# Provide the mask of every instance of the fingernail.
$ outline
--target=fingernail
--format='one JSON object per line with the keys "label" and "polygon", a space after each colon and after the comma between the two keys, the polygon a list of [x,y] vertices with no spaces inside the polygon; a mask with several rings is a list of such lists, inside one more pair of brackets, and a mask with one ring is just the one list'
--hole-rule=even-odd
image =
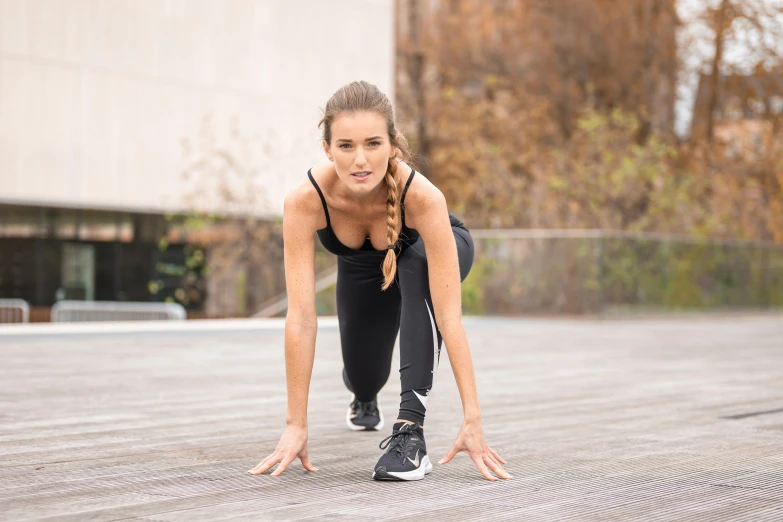
{"label": "fingernail", "polygon": [[443,464],[443,460],[441,460],[437,463],[442,464]]}

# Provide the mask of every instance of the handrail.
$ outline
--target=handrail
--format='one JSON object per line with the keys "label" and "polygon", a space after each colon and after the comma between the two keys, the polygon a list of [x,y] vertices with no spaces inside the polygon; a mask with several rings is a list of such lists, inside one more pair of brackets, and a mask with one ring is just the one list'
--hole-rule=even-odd
{"label": "handrail", "polygon": [[[680,234],[671,234],[601,229],[471,229],[470,233],[474,240],[480,241],[496,239],[500,240],[529,239],[589,239],[593,240],[610,239],[621,239],[658,242],[663,244],[672,243],[715,246],[742,247],[749,247],[776,250],[783,250],[783,244],[770,241],[764,241],[704,236],[692,236]],[[265,302],[252,317],[272,317],[286,310],[288,305],[287,294],[284,292]],[[337,279],[336,266],[316,275],[316,293],[321,291],[335,284]],[[479,249],[484,250],[484,245],[480,245]]]}
{"label": "handrail", "polygon": [[113,321],[144,320],[186,320],[186,312],[183,306],[175,303],[123,302],[87,301],[66,300],[55,303],[51,311],[51,322]]}
{"label": "handrail", "polygon": [[563,238],[586,239],[593,239],[608,238],[664,241],[699,244],[715,244],[731,246],[757,246],[783,249],[783,243],[777,243],[773,241],[726,238],[711,236],[696,236],[681,234],[671,234],[648,232],[640,232],[604,229],[473,229],[469,232],[474,239],[558,239]]}
{"label": "handrail", "polygon": [[[287,293],[284,292],[269,300],[261,306],[260,310],[252,315],[253,318],[272,317],[287,309],[288,304]],[[317,293],[334,285],[337,280],[337,267],[335,266],[316,274],[315,291]]]}

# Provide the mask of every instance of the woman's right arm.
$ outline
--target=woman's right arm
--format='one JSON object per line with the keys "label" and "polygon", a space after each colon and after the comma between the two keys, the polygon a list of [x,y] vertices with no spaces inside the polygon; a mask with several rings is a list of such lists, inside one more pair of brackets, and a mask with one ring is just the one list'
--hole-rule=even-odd
{"label": "woman's right arm", "polygon": [[285,327],[285,357],[288,403],[286,417],[286,428],[274,452],[248,472],[255,475],[262,474],[279,463],[272,476],[280,475],[294,459],[299,458],[304,468],[310,471],[318,471],[309,460],[307,446],[308,431],[307,424],[307,412],[309,389],[314,359],[317,319],[315,307],[314,238],[318,225],[318,215],[314,210],[306,187],[301,187],[287,197],[284,205],[283,228],[285,273],[288,304]]}
{"label": "woman's right arm", "polygon": [[317,318],[315,304],[314,243],[315,230],[308,222],[304,201],[294,193],[285,201],[283,227],[285,272],[288,303],[285,327],[285,352],[288,404],[285,424],[307,428],[307,412],[309,389],[314,358],[317,327]]}

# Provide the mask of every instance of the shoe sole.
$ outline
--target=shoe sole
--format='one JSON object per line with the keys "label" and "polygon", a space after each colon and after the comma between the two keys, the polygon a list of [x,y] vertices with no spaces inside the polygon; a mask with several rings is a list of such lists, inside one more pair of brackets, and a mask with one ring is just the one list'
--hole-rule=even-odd
{"label": "shoe sole", "polygon": [[422,479],[431,472],[433,468],[428,456],[425,455],[422,459],[420,467],[414,470],[406,472],[374,472],[372,477],[374,480],[397,481],[413,481]]}
{"label": "shoe sole", "polygon": [[[378,424],[374,426],[364,426],[353,424],[351,420],[351,410],[350,405],[347,410],[346,417],[346,424],[350,430],[355,431],[377,431],[382,429],[385,425],[383,414],[379,405],[378,408],[379,416],[380,420]],[[355,396],[351,401],[355,400]]]}

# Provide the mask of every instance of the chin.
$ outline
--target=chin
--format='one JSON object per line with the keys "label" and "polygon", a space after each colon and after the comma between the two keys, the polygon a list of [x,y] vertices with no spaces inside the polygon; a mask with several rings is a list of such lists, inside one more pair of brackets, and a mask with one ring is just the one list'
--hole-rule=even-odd
{"label": "chin", "polygon": [[371,192],[378,188],[381,185],[386,185],[381,182],[370,183],[362,182],[357,183],[352,183],[350,186],[355,193],[359,193],[363,194]]}

